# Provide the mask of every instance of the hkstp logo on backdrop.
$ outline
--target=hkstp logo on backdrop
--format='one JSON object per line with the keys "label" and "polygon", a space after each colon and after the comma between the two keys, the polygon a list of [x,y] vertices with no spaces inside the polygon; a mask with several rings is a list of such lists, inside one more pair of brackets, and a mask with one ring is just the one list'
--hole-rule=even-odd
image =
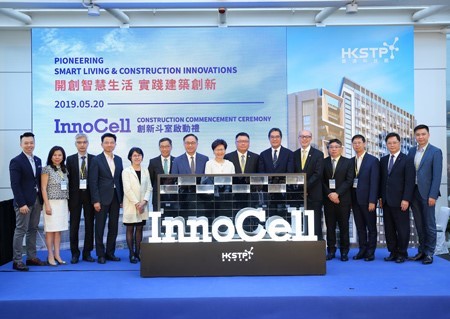
{"label": "hkstp logo on backdrop", "polygon": [[395,59],[395,54],[400,50],[396,45],[400,38],[396,37],[390,42],[384,41],[380,47],[367,47],[345,48],[341,48],[341,59],[343,64],[370,63],[388,63]]}

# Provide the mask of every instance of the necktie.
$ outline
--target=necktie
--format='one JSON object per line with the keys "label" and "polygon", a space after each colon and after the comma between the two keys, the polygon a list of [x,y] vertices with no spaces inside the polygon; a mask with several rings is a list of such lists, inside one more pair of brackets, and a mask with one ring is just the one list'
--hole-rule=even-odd
{"label": "necktie", "polygon": [[278,159],[277,154],[277,150],[274,151],[273,162],[273,166],[276,167],[276,164]]}
{"label": "necktie", "polygon": [[394,160],[395,156],[393,155],[391,155],[390,160],[388,166],[388,174],[390,174],[393,166],[394,164]]}
{"label": "necktie", "polygon": [[30,160],[30,164],[32,167],[33,173],[35,177],[36,175],[36,166],[34,158],[34,156],[30,156],[32,157],[28,160]]}
{"label": "necktie", "polygon": [[336,166],[336,160],[334,159],[332,159],[332,163],[333,177],[335,172]]}
{"label": "necktie", "polygon": [[245,165],[245,155],[241,155],[240,168],[241,166],[241,172],[244,173]]}
{"label": "necktie", "polygon": [[191,156],[191,161],[190,165],[191,173],[194,174],[195,174],[195,165],[194,158],[195,157]]}
{"label": "necktie", "polygon": [[302,171],[303,170],[305,166],[307,156],[307,152],[306,150],[302,150],[301,166]]}
{"label": "necktie", "polygon": [[86,179],[86,156],[82,156],[81,159],[82,159],[80,172],[81,178],[82,180]]}
{"label": "necktie", "polygon": [[163,171],[164,169],[164,174],[168,174],[168,159],[165,158],[164,160]]}

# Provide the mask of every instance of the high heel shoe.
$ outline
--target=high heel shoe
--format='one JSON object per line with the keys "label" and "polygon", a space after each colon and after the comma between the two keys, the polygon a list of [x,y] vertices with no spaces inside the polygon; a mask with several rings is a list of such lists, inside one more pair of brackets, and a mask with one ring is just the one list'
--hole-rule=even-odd
{"label": "high heel shoe", "polygon": [[47,265],[52,266],[57,266],[57,263],[55,259],[52,263],[47,257]]}
{"label": "high heel shoe", "polygon": [[130,258],[130,263],[135,264],[139,261],[137,259],[134,255],[130,255],[129,260]]}
{"label": "high heel shoe", "polygon": [[138,262],[142,261],[141,260],[140,257],[140,253],[138,252],[137,251],[134,255]]}
{"label": "high heel shoe", "polygon": [[56,264],[61,265],[66,265],[66,261],[62,260],[59,260],[55,258],[55,260]]}

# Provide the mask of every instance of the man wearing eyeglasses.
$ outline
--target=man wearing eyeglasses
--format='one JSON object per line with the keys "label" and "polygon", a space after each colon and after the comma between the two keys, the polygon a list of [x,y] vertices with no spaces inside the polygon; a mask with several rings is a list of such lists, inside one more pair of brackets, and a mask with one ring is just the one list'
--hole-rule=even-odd
{"label": "man wearing eyeglasses", "polygon": [[198,139],[196,135],[191,133],[184,136],[183,141],[186,153],[179,156],[174,159],[173,163],[172,174],[204,174],[205,170],[206,162],[210,159],[204,155],[197,152],[198,143]]}
{"label": "man wearing eyeglasses", "polygon": [[339,224],[340,238],[340,257],[341,261],[348,261],[348,254],[350,246],[349,235],[349,224],[351,201],[351,194],[350,190],[353,184],[354,176],[354,169],[353,162],[348,158],[342,156],[342,142],[338,139],[331,139],[328,144],[328,151],[330,156],[324,160],[323,181],[322,179],[324,198],[324,212],[327,231],[327,247],[328,253],[325,259],[330,260],[335,258],[336,246],[336,225]]}
{"label": "man wearing eyeglasses", "polygon": [[75,145],[78,152],[67,157],[67,167],[69,175],[69,200],[68,202],[70,214],[70,247],[72,256],[71,261],[72,265],[78,263],[80,255],[79,242],[79,230],[81,215],[83,209],[85,230],[84,235],[84,241],[82,259],[85,261],[92,262],[96,261],[90,256],[93,249],[94,239],[94,221],[95,217],[94,210],[91,200],[90,192],[88,182],[88,176],[94,155],[86,153],[89,145],[88,136],[83,133],[75,135]]}
{"label": "man wearing eyeglasses", "polygon": [[294,169],[295,173],[305,173],[306,175],[307,188],[306,201],[306,206],[308,210],[314,210],[314,232],[319,241],[323,239],[322,222],[322,201],[323,197],[322,188],[323,163],[324,155],[321,151],[311,146],[312,134],[309,130],[304,130],[299,135],[299,140],[301,147],[294,152]]}
{"label": "man wearing eyeglasses", "polygon": [[271,146],[260,154],[258,168],[258,173],[294,173],[294,165],[293,152],[290,150],[282,146],[282,131],[278,128],[273,128],[269,130],[268,136]]}
{"label": "man wearing eyeglasses", "polygon": [[259,155],[249,151],[250,142],[250,138],[248,134],[244,132],[239,132],[235,138],[236,150],[230,153],[226,154],[224,158],[232,162],[235,167],[235,171],[237,174],[244,173],[256,173],[258,169],[258,163]]}

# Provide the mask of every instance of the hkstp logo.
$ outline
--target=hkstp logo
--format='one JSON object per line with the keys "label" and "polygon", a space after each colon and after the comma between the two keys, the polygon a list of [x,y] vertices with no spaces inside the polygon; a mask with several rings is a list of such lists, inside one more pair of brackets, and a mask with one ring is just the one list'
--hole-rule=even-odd
{"label": "hkstp logo", "polygon": [[390,61],[395,59],[395,53],[399,51],[399,49],[396,45],[399,40],[396,36],[390,45],[385,40],[382,47],[372,47],[350,48],[341,48],[341,58],[343,64],[350,63],[377,63],[381,62],[385,63],[389,63]]}
{"label": "hkstp logo", "polygon": [[253,247],[251,247],[250,250],[245,250],[242,252],[223,252],[222,255],[222,262],[227,262],[225,261],[232,262],[230,261],[239,262],[247,262],[251,260],[253,254]]}

